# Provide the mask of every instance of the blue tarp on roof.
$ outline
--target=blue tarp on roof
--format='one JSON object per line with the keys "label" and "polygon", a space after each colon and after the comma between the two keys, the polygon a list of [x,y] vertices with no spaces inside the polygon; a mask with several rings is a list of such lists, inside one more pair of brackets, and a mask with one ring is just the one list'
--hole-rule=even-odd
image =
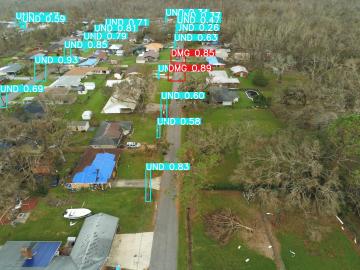
{"label": "blue tarp on roof", "polygon": [[113,171],[115,166],[115,155],[108,153],[98,153],[90,166],[85,167],[83,171],[76,173],[73,178],[73,183],[99,184],[103,184],[108,182],[111,177]]}
{"label": "blue tarp on roof", "polygon": [[87,60],[79,64],[79,66],[95,66],[98,62],[99,61],[95,58],[88,58]]}
{"label": "blue tarp on roof", "polygon": [[207,60],[208,64],[213,65],[224,65],[224,63],[220,62],[219,62],[218,58],[213,56],[214,57],[206,57],[206,62]]}
{"label": "blue tarp on roof", "polygon": [[23,267],[47,267],[55,255],[61,244],[61,242],[37,242],[33,247],[31,250],[33,255],[32,259],[26,259],[23,264]]}

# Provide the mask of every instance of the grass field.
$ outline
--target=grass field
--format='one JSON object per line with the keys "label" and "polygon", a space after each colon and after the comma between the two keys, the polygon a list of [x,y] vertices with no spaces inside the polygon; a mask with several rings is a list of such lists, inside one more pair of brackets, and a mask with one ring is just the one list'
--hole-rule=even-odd
{"label": "grass field", "polygon": [[[143,179],[144,177],[145,163],[150,162],[160,162],[163,160],[163,156],[158,153],[155,153],[150,155],[143,152],[135,151],[127,150],[129,151],[123,151],[121,155],[119,165],[117,171],[117,176],[121,179]],[[154,171],[153,178],[159,175],[159,171]]]}
{"label": "grass field", "polygon": [[[63,218],[63,213],[67,208],[74,207],[79,207],[85,202],[84,206],[90,209],[95,213],[103,212],[120,218],[119,225],[121,233],[132,233],[152,230],[152,226],[153,204],[145,204],[143,198],[143,190],[139,189],[111,189],[103,192],[95,191],[81,191],[74,193],[70,193],[60,188],[52,190],[46,198],[42,198],[35,210],[33,210],[29,219],[25,224],[17,225],[14,229],[11,225],[2,226],[0,232],[0,245],[8,240],[58,240],[65,241],[68,236],[77,236],[82,224],[82,220],[70,228],[69,221]],[[66,203],[60,207],[50,206],[49,201],[57,201],[57,199]]]}
{"label": "grass field", "polygon": [[[351,270],[358,269],[360,264],[360,257],[358,252],[356,252],[352,244],[339,229],[335,229],[330,233],[320,242],[314,242],[306,241],[295,234],[287,233],[279,234],[278,237],[281,243],[282,251],[282,257],[287,269],[290,270],[300,270],[304,269],[315,270]],[[292,257],[289,251],[290,249],[296,253],[295,257]]]}
{"label": "grass field", "polygon": [[172,90],[172,82],[170,82],[166,79],[161,79],[156,83],[158,84],[157,91],[155,94],[153,99],[152,102],[157,103],[161,102],[160,101],[160,98],[161,92],[168,92]]}
{"label": "grass field", "polygon": [[[245,204],[241,202],[241,194],[234,192],[227,192],[226,195],[219,192],[202,192],[199,196],[199,205],[196,207],[198,212],[192,223],[193,225],[193,270],[200,270],[204,269],[213,270],[221,269],[224,270],[242,269],[251,270],[275,270],[276,268],[273,261],[248,248],[241,238],[239,234],[235,234],[231,241],[225,245],[221,245],[206,235],[202,216],[221,208],[229,208],[243,220],[250,214],[249,210]],[[183,242],[185,238],[184,222],[180,222],[180,245],[178,270],[186,270],[186,246]],[[247,258],[251,259],[248,263],[244,263]],[[181,220],[184,221],[183,214]],[[241,245],[241,249],[236,248]]]}

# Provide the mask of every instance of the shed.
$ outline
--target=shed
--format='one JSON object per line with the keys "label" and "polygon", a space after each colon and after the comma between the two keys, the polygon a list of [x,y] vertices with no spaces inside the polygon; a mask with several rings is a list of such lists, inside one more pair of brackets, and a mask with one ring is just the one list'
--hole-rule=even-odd
{"label": "shed", "polygon": [[84,82],[83,84],[85,88],[85,90],[94,90],[95,88],[95,83],[93,82]]}
{"label": "shed", "polygon": [[249,73],[247,69],[246,68],[246,67],[238,65],[239,66],[235,66],[230,69],[232,71],[233,75],[238,76],[244,78],[246,78],[247,77]]}
{"label": "shed", "polygon": [[84,111],[82,114],[82,119],[85,120],[91,120],[92,115],[92,111],[86,110],[88,111]]}

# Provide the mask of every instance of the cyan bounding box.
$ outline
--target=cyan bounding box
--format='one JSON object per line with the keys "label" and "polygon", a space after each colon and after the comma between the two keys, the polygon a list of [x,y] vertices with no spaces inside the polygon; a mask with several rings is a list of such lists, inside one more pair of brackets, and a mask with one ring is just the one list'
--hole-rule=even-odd
{"label": "cyan bounding box", "polygon": [[79,63],[79,57],[75,56],[35,56],[34,61],[35,64],[75,64]]}
{"label": "cyan bounding box", "polygon": [[63,15],[58,12],[16,12],[15,17],[16,15],[16,20],[26,23],[63,23],[67,21],[67,19],[66,15]]}
{"label": "cyan bounding box", "polygon": [[189,171],[191,167],[190,164],[191,163],[146,163],[146,170],[149,171]]}
{"label": "cyan bounding box", "polygon": [[180,99],[186,100],[189,99],[205,99],[206,97],[206,93],[204,92],[161,92],[161,99],[175,99],[173,100]]}
{"label": "cyan bounding box", "polygon": [[90,40],[84,41],[80,41],[66,40],[64,43],[64,48],[69,48],[88,49],[96,48],[99,49],[104,49],[109,47],[109,43],[107,40],[99,41]]}
{"label": "cyan bounding box", "polygon": [[110,18],[106,18],[105,21],[105,25],[123,25],[127,24],[141,26],[148,27],[150,24],[150,20],[147,18]]}
{"label": "cyan bounding box", "polygon": [[220,31],[221,29],[221,28],[220,24],[192,24],[194,23],[186,24],[178,24],[178,22],[175,26],[175,32],[184,32],[188,31],[190,32],[194,31],[205,32]]}
{"label": "cyan bounding box", "polygon": [[177,23],[221,23],[222,21],[222,12],[186,12],[177,17]]}
{"label": "cyan bounding box", "polygon": [[3,93],[1,94],[0,95],[0,109],[4,109],[8,107],[8,95],[7,93]]}
{"label": "cyan bounding box", "polygon": [[103,32],[84,32],[83,35],[83,39],[86,40],[93,40],[91,39],[100,40],[124,40],[128,39],[128,33],[123,33]]}
{"label": "cyan bounding box", "polygon": [[44,86],[42,85],[26,85],[20,84],[22,85],[0,85],[0,93],[40,93],[44,92]]}
{"label": "cyan bounding box", "polygon": [[107,32],[111,32],[115,31],[122,32],[138,32],[139,30],[139,26],[130,24],[125,25],[101,24],[97,24],[99,25],[94,25],[94,32],[103,32],[101,31]]}
{"label": "cyan bounding box", "polygon": [[158,126],[167,125],[201,125],[202,123],[202,119],[200,118],[157,118],[157,124]]}
{"label": "cyan bounding box", "polygon": [[211,10],[209,9],[178,9],[168,8],[164,10],[166,11],[165,12],[164,21],[167,22],[167,18],[170,17],[178,17],[179,15],[184,16],[182,15],[185,11],[185,13],[190,12],[198,12],[202,13],[204,12],[208,12]]}
{"label": "cyan bounding box", "polygon": [[174,37],[174,41],[196,41],[218,41],[219,34],[191,34],[187,33],[185,34],[175,34]]}

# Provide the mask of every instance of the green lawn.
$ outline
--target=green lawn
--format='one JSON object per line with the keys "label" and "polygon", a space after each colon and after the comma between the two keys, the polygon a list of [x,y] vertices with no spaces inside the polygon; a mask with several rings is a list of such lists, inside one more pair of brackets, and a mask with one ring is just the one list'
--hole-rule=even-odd
{"label": "green lawn", "polygon": [[[69,221],[63,218],[63,213],[65,209],[72,207],[80,207],[85,202],[84,206],[90,209],[95,213],[103,212],[109,214],[119,217],[120,233],[132,233],[152,230],[152,226],[153,204],[148,204],[144,203],[143,194],[143,189],[111,189],[103,192],[95,191],[82,191],[71,193],[66,191],[61,188],[58,188],[51,191],[47,197],[41,199],[37,207],[32,213],[28,221],[22,225],[17,225],[14,229],[11,225],[2,226],[0,232],[0,245],[8,240],[58,240],[65,241],[68,236],[77,236],[82,224],[82,220],[70,228]],[[48,201],[61,200],[67,202],[60,207],[50,206]]]}
{"label": "green lawn", "polygon": [[136,56],[132,55],[128,55],[130,56],[125,56],[121,57],[120,61],[120,65],[129,65],[129,66],[136,63]]}
{"label": "green lawn", "polygon": [[170,49],[166,48],[167,49],[162,49],[164,50],[160,51],[159,56],[159,60],[170,60]]}
{"label": "green lawn", "polygon": [[[200,202],[197,207],[198,213],[192,222],[193,226],[192,236],[193,238],[193,270],[200,270],[205,269],[214,270],[218,269],[225,270],[241,269],[254,270],[275,270],[276,268],[273,261],[261,255],[257,252],[248,248],[239,235],[235,234],[230,242],[225,245],[221,245],[216,241],[210,238],[205,232],[202,216],[221,208],[229,208],[243,220],[247,218],[251,214],[250,209],[242,201],[240,193],[227,193],[226,196],[218,192],[204,192],[199,194]],[[180,231],[180,238],[178,270],[186,270],[186,252],[187,248],[185,242],[184,215],[181,215]],[[247,258],[251,259],[248,263],[244,263]],[[240,250],[237,248],[240,244],[242,246]]]}
{"label": "green lawn", "polygon": [[[143,179],[144,177],[145,163],[150,162],[160,162],[163,160],[163,156],[158,153],[155,153],[152,155],[145,154],[144,152],[134,151],[129,150],[127,151],[123,151],[121,155],[119,165],[117,171],[119,179]],[[154,172],[153,176],[159,175],[159,172]]]}
{"label": "green lawn", "polygon": [[203,118],[203,124],[211,124],[215,126],[224,125],[224,123],[237,122],[248,121],[254,124],[254,128],[256,128],[260,134],[271,134],[275,130],[281,127],[283,125],[275,117],[272,112],[266,109],[261,109],[251,108],[252,104],[252,101],[248,99],[244,93],[240,91],[240,97],[239,102],[231,107],[224,107],[220,106],[215,108],[207,106],[202,112],[195,112],[198,116]]}
{"label": "green lawn", "polygon": [[69,147],[74,146],[74,147],[79,146],[88,146],[91,140],[94,136],[95,135],[95,131],[88,131],[86,132],[72,132],[70,138]]}
{"label": "green lawn", "polygon": [[158,83],[157,92],[156,92],[152,101],[152,102],[157,103],[161,102],[160,101],[160,98],[161,92],[168,92],[172,91],[172,82],[170,82],[166,79],[161,79],[156,83]]}
{"label": "green lawn", "polygon": [[[359,269],[360,261],[360,256],[355,250],[352,244],[339,229],[335,229],[325,237],[320,243],[307,241],[294,234],[288,233],[283,233],[278,236],[281,243],[282,251],[282,257],[287,270],[301,270],[305,269],[312,270],[350,270]],[[292,257],[289,251],[290,249],[296,253],[295,257]]]}

